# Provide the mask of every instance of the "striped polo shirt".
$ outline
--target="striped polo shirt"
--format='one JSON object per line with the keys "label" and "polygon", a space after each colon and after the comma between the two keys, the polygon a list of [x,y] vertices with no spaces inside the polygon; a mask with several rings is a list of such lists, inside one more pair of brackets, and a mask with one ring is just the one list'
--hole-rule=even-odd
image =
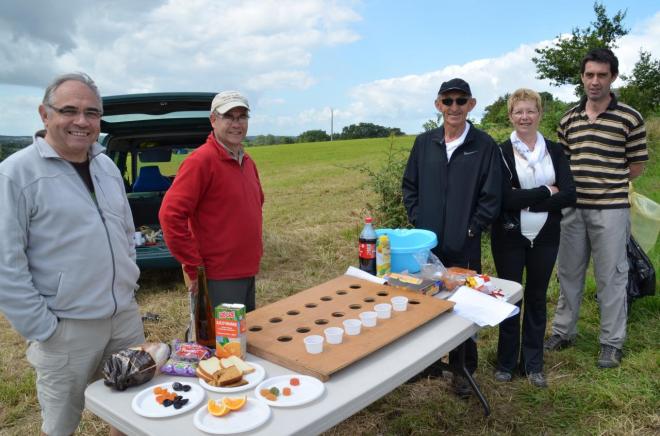
{"label": "striped polo shirt", "polygon": [[577,200],[576,207],[587,209],[609,209],[628,208],[629,163],[648,161],[645,127],[643,117],[633,108],[620,102],[611,94],[612,99],[605,112],[601,113],[592,124],[589,120],[585,109],[586,97],[577,105],[567,111],[560,121],[558,132],[559,141],[563,146],[569,160],[577,191]]}

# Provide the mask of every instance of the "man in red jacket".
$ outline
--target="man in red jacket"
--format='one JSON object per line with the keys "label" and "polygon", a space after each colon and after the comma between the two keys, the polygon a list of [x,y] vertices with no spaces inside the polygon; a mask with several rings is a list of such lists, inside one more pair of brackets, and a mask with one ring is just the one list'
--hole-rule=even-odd
{"label": "man in red jacket", "polygon": [[264,197],[256,167],[249,155],[244,152],[242,142],[248,132],[249,106],[247,99],[237,91],[223,91],[212,100],[210,119],[213,129],[206,141],[184,161],[178,171],[174,182],[165,195],[159,214],[165,240],[172,254],[182,265],[190,280],[189,290],[193,293],[197,291],[197,266],[205,266],[212,308],[222,303],[243,303],[248,311],[255,310],[255,279],[263,251],[262,242],[262,208]]}

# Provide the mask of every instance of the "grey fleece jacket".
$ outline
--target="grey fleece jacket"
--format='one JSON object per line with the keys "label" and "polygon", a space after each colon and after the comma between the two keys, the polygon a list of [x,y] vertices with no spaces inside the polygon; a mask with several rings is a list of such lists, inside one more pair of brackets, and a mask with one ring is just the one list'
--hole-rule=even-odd
{"label": "grey fleece jacket", "polygon": [[106,319],[128,308],[134,298],[139,271],[135,261],[135,249],[132,237],[134,226],[121,175],[111,159],[101,152],[105,149],[95,142],[89,152],[91,174],[94,186],[96,202],[72,165],[61,158],[43,138],[36,137],[31,145],[15,153],[0,164],[0,310],[18,332],[27,339],[41,341],[48,339],[56,329],[59,318],[86,319]]}

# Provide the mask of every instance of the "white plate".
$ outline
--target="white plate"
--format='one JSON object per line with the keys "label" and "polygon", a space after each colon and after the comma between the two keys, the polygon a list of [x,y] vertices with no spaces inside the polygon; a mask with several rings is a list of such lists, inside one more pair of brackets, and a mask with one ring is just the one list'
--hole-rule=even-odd
{"label": "white plate", "polygon": [[[255,394],[256,398],[271,406],[278,407],[292,407],[306,404],[320,397],[325,392],[325,387],[323,383],[314,377],[304,375],[290,374],[270,378],[265,380],[255,388]],[[269,389],[276,386],[281,392],[276,401],[272,401],[262,396],[259,392],[263,389]],[[289,387],[293,393],[289,396],[285,396],[281,393],[284,387]],[[298,386],[290,386],[290,380],[295,377],[299,379],[300,383]]]}
{"label": "white plate", "polygon": [[[188,392],[178,391],[174,391],[172,387],[174,382],[168,382],[146,388],[135,395],[131,404],[133,411],[139,415],[149,418],[157,418],[173,416],[188,412],[202,402],[206,396],[205,391],[199,386],[193,383],[179,382],[182,384],[187,384],[192,387]],[[157,403],[156,396],[152,391],[158,386],[168,390],[189,399],[188,403],[179,409],[176,409],[172,406],[166,407]]]}
{"label": "white plate", "polygon": [[197,411],[193,418],[194,426],[198,429],[205,432],[213,434],[229,434],[245,432],[252,430],[260,426],[268,420],[271,414],[270,408],[265,404],[252,398],[248,397],[247,402],[239,411],[230,411],[227,415],[220,417],[213,416],[209,413],[206,404]]}
{"label": "white plate", "polygon": [[255,368],[254,372],[244,375],[243,378],[249,382],[245,385],[236,387],[216,387],[209,384],[201,378],[198,378],[199,384],[206,389],[210,391],[222,393],[230,393],[237,392],[253,388],[255,386],[264,379],[265,375],[265,369],[260,365],[256,363],[246,362],[251,366]]}

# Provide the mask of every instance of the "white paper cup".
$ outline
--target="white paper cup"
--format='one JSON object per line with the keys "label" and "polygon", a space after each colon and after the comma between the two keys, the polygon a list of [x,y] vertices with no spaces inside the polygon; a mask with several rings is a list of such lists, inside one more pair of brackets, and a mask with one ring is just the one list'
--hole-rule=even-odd
{"label": "white paper cup", "polygon": [[405,311],[407,310],[408,298],[404,296],[396,296],[391,299],[392,306],[394,311]]}
{"label": "white paper cup", "polygon": [[311,354],[320,354],[323,350],[323,344],[324,340],[323,336],[317,335],[312,335],[304,337],[304,342],[307,352]]}
{"label": "white paper cup", "polygon": [[342,342],[344,330],[339,327],[329,327],[324,330],[326,341],[330,344],[341,344]]}
{"label": "white paper cup", "polygon": [[391,317],[391,313],[392,307],[393,306],[388,303],[383,303],[379,304],[376,304],[374,307],[375,312],[377,313],[377,317],[383,319],[387,319]]}
{"label": "white paper cup", "polygon": [[359,335],[361,330],[361,326],[362,324],[360,320],[356,319],[348,319],[343,321],[344,329],[346,334],[349,335]]}
{"label": "white paper cup", "polygon": [[377,313],[373,311],[367,311],[359,314],[360,319],[362,323],[365,327],[372,327],[376,326],[377,322]]}

